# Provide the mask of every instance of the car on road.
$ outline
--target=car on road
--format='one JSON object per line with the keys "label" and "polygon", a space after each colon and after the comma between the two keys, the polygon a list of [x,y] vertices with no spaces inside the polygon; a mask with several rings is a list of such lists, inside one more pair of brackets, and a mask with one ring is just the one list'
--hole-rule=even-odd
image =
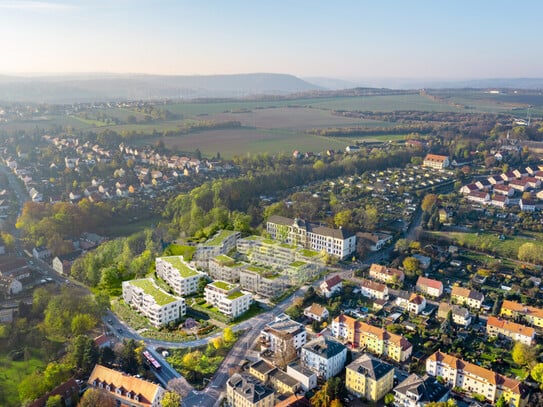
{"label": "car on road", "polygon": [[123,333],[123,329],[122,328],[118,328],[117,330],[119,334],[122,334]]}
{"label": "car on road", "polygon": [[108,319],[107,320],[108,323],[112,323],[114,321],[110,318]]}

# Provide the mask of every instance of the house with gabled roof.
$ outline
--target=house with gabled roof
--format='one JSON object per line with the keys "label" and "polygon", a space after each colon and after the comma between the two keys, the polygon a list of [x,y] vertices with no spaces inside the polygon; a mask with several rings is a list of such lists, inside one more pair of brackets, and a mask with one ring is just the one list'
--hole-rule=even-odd
{"label": "house with gabled roof", "polygon": [[385,299],[388,298],[388,287],[384,284],[377,282],[371,280],[363,279],[360,286],[361,288],[361,294],[369,298]]}
{"label": "house with gabled roof", "polygon": [[420,275],[417,281],[416,286],[417,291],[421,292],[435,298],[440,297],[443,293],[443,283],[440,281],[428,278]]}
{"label": "house with gabled roof", "polygon": [[443,169],[449,167],[450,163],[449,158],[448,156],[433,154],[427,154],[425,158],[424,157],[423,166],[428,167],[436,169]]}
{"label": "house with gabled roof", "polygon": [[304,309],[304,315],[309,318],[313,320],[318,321],[320,322],[325,320],[328,319],[329,315],[327,308],[321,305],[316,303],[312,303],[311,305]]}
{"label": "house with gabled roof", "polygon": [[450,389],[442,384],[438,382],[436,378],[426,375],[422,378],[413,373],[400,383],[393,389],[394,399],[394,407],[423,407],[430,403],[446,402],[449,399]]}
{"label": "house with gabled roof", "polygon": [[322,294],[327,298],[329,298],[335,294],[341,292],[342,286],[342,280],[340,275],[335,275],[321,283],[319,287]]}
{"label": "house with gabled roof", "polygon": [[534,328],[503,319],[493,316],[489,316],[487,321],[486,332],[491,337],[506,337],[513,341],[517,341],[529,346],[534,345],[535,336],[535,332]]}
{"label": "house with gabled roof", "polygon": [[403,271],[395,268],[391,268],[386,266],[374,263],[370,266],[369,277],[375,280],[390,284],[393,283],[400,283],[404,281],[405,276]]}

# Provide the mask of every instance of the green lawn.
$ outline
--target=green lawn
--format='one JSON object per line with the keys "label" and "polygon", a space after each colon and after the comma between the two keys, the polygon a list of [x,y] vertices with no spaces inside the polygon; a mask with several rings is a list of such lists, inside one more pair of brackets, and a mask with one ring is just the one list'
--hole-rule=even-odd
{"label": "green lawn", "polygon": [[44,361],[45,358],[41,350],[35,349],[31,351],[32,358],[26,361],[12,361],[5,355],[0,355],[0,405],[7,407],[21,406],[19,399],[17,387],[23,378],[37,370],[41,370],[45,368],[46,364]]}

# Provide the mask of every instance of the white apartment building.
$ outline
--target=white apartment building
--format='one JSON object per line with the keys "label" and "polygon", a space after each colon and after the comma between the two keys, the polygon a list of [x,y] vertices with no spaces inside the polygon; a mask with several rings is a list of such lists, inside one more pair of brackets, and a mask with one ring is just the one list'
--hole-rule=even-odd
{"label": "white apartment building", "polygon": [[517,341],[529,346],[533,345],[535,340],[535,332],[534,328],[499,318],[494,316],[490,316],[487,321],[486,332],[491,337],[506,337],[513,341]]}
{"label": "white apartment building", "polygon": [[303,366],[315,372],[317,376],[327,380],[336,375],[344,368],[347,354],[347,348],[342,344],[330,338],[324,336],[320,336],[303,346],[301,352],[301,362]]}
{"label": "white apartment building", "polygon": [[219,280],[226,281],[234,283],[239,281],[240,277],[240,270],[247,264],[242,262],[238,262],[227,255],[222,254],[210,259],[208,263],[208,273],[210,277],[214,280]]}
{"label": "white apartment building", "polygon": [[288,276],[283,276],[277,272],[266,268],[253,265],[247,265],[239,270],[239,282],[242,289],[267,297],[274,297],[281,294],[287,285],[288,280]]}
{"label": "white apartment building", "polygon": [[299,353],[300,349],[307,343],[307,334],[304,325],[291,319],[287,314],[280,314],[274,320],[266,325],[261,332],[260,339],[262,348],[275,352],[278,350],[284,350],[291,346]]}
{"label": "white apartment building", "polygon": [[300,246],[319,252],[323,250],[330,254],[338,257],[343,260],[356,250],[356,235],[343,229],[335,229],[310,223],[300,219],[292,219],[280,216],[274,215],[269,218],[267,225],[267,231],[272,238],[283,242]]}
{"label": "white apartment building", "polygon": [[237,240],[241,237],[241,233],[239,232],[227,230],[219,230],[214,236],[203,243],[198,245],[194,256],[196,261],[206,261],[214,257],[227,253],[236,247]]}
{"label": "white apartment building", "polygon": [[149,320],[152,325],[159,327],[172,321],[176,321],[186,314],[186,306],[183,298],[173,296],[167,293],[158,287],[151,278],[126,281],[122,282],[122,292],[125,303],[135,309]]}
{"label": "white apartment building", "polygon": [[222,313],[232,319],[237,317],[247,311],[252,303],[252,295],[241,291],[238,285],[231,284],[223,281],[218,280],[205,286],[204,296],[207,303],[213,305]]}
{"label": "white apartment building", "polygon": [[168,283],[173,288],[174,292],[181,296],[187,295],[197,291],[199,281],[205,274],[199,271],[184,261],[183,256],[169,256],[167,257],[158,257],[155,261],[156,267],[155,267],[157,275]]}

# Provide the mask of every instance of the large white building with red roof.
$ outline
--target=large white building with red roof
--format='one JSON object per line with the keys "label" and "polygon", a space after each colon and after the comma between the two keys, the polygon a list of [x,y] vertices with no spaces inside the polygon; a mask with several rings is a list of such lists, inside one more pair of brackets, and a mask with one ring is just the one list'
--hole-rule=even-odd
{"label": "large white building with red roof", "polygon": [[449,158],[448,156],[433,154],[427,154],[423,162],[423,166],[438,169],[443,169],[449,167],[450,163]]}

